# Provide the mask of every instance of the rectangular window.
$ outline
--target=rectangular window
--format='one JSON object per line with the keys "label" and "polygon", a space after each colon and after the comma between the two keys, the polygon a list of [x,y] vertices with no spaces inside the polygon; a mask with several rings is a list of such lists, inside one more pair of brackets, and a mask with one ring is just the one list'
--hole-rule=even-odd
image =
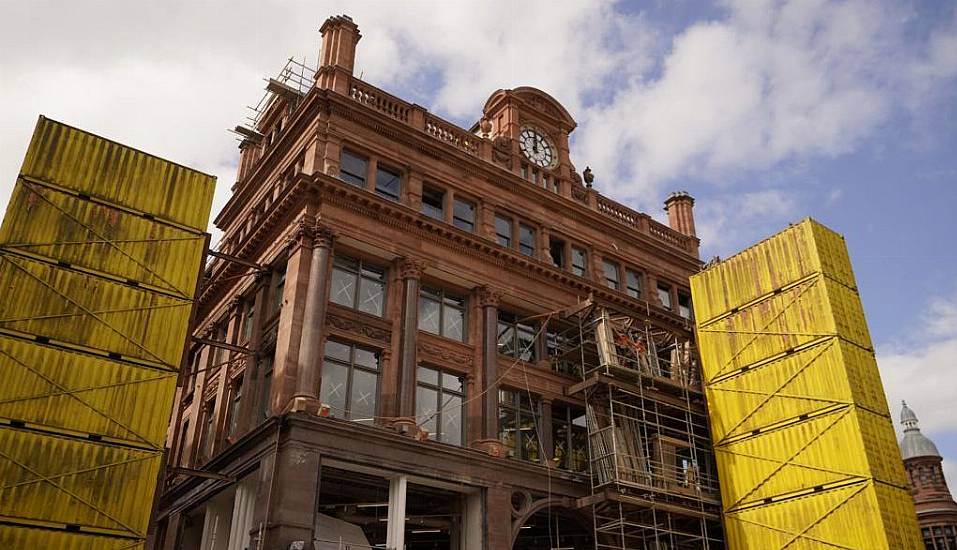
{"label": "rectangular window", "polygon": [[678,301],[679,315],[686,319],[692,319],[692,315],[691,300],[690,296],[679,292],[678,295]]}
{"label": "rectangular window", "polygon": [[663,308],[671,310],[672,309],[671,290],[670,286],[665,284],[659,283],[657,285],[657,291],[659,300]]}
{"label": "rectangular window", "polygon": [[605,258],[603,261],[603,270],[606,286],[615,290],[620,290],[619,269],[618,264]]}
{"label": "rectangular window", "polygon": [[555,372],[567,375],[576,376],[580,376],[580,370],[571,358],[566,349],[567,338],[563,335],[550,329],[546,333],[546,349],[551,369]]}
{"label": "rectangular window", "polygon": [[626,271],[626,291],[628,295],[634,298],[640,298],[641,294],[641,282],[640,274],[632,270],[628,269]]}
{"label": "rectangular window", "polygon": [[178,466],[187,466],[184,459],[187,440],[189,433],[189,420],[187,417],[182,424],[182,430],[174,464]]}
{"label": "rectangular window", "polygon": [[458,445],[463,445],[465,433],[463,426],[465,395],[464,379],[459,376],[419,365],[417,372],[416,405],[416,420],[421,427],[429,432],[429,438],[440,442]]}
{"label": "rectangular window", "polygon": [[585,250],[577,247],[572,247],[571,261],[571,269],[573,274],[579,276],[584,277],[586,276],[587,254]]}
{"label": "rectangular window", "polygon": [[239,416],[242,397],[242,390],[243,376],[241,375],[236,378],[232,385],[231,396],[232,396],[230,406],[229,417],[228,436],[233,437],[237,434],[239,423]]}
{"label": "rectangular window", "polygon": [[328,340],[326,344],[320,391],[320,401],[330,406],[330,416],[362,422],[373,423],[376,412],[380,352],[333,340]]}
{"label": "rectangular window", "polygon": [[422,196],[422,213],[426,215],[434,218],[440,221],[445,221],[445,191],[441,189],[428,186],[424,186]]}
{"label": "rectangular window", "polygon": [[534,257],[536,249],[535,242],[535,229],[529,226],[520,223],[519,228],[519,252],[528,256]]}
{"label": "rectangular window", "polygon": [[495,215],[495,225],[497,240],[500,245],[507,248],[511,248],[512,244],[512,219],[499,215]]}
{"label": "rectangular window", "polygon": [[[220,346],[213,346],[213,354],[212,363],[210,366],[210,370],[214,370],[224,365],[226,353],[224,348]],[[224,319],[215,325],[213,341],[226,343],[227,323]]]}
{"label": "rectangular window", "polygon": [[367,175],[368,162],[367,158],[344,149],[341,154],[340,167],[340,179],[346,182],[361,188],[365,188]]}
{"label": "rectangular window", "polygon": [[271,303],[272,314],[277,313],[282,308],[283,300],[283,296],[286,277],[286,265],[284,264],[276,268],[273,275],[274,282]]}
{"label": "rectangular window", "polygon": [[334,257],[332,278],[331,301],[340,305],[381,317],[383,313],[386,279],[384,270],[367,264],[360,260],[339,254]]}
{"label": "rectangular window", "polygon": [[248,341],[253,337],[253,318],[256,313],[256,303],[254,298],[252,296],[246,299],[246,313],[243,317],[243,340]]}
{"label": "rectangular window", "polygon": [[549,244],[549,251],[553,265],[560,268],[565,268],[565,242],[551,236]]}
{"label": "rectangular window", "polygon": [[208,459],[212,457],[213,449],[213,445],[215,438],[215,400],[209,400],[205,406],[205,428],[202,437],[203,442],[202,446],[204,459]]}
{"label": "rectangular window", "polygon": [[535,339],[538,330],[533,324],[519,321],[515,315],[501,310],[498,314],[498,349],[501,354],[517,358],[527,362],[534,362],[537,358]]}
{"label": "rectangular window", "polygon": [[471,202],[456,198],[453,207],[453,225],[458,228],[470,232],[474,232],[475,218],[475,205]]}
{"label": "rectangular window", "polygon": [[585,411],[574,407],[557,404],[552,407],[552,428],[555,463],[560,468],[575,471],[584,471],[588,466],[588,452],[587,448],[588,434],[586,422]]}
{"label": "rectangular window", "polygon": [[401,175],[394,171],[388,168],[378,166],[376,172],[376,182],[375,190],[377,194],[384,197],[397,202],[400,200],[401,186]]}
{"label": "rectangular window", "polygon": [[262,369],[263,375],[259,406],[260,410],[260,419],[267,419],[270,415],[270,397],[273,372],[275,349],[266,352],[260,361],[260,369]]}
{"label": "rectangular window", "polygon": [[418,329],[459,341],[465,341],[465,299],[447,293],[443,290],[424,287],[420,290]]}
{"label": "rectangular window", "polygon": [[538,424],[539,410],[539,403],[537,398],[529,398],[528,392],[503,389],[499,391],[499,413],[500,439],[507,449],[508,457],[535,462],[540,461],[540,444],[538,435],[540,428]]}

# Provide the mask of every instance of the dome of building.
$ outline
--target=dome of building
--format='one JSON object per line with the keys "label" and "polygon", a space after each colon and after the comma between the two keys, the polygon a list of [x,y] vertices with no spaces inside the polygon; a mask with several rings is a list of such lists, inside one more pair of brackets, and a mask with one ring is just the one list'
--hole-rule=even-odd
{"label": "dome of building", "polygon": [[934,443],[920,432],[916,415],[906,404],[906,402],[902,402],[901,421],[904,428],[904,436],[900,443],[902,458],[906,460],[911,458],[932,456],[941,457],[939,452]]}

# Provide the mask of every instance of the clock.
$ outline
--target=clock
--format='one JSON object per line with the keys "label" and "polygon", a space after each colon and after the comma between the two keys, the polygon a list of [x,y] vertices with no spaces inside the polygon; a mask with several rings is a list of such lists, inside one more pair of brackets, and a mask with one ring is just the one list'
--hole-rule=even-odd
{"label": "clock", "polygon": [[522,128],[519,138],[520,148],[523,153],[531,162],[540,167],[548,167],[554,164],[556,158],[555,149],[548,138],[538,131],[530,127]]}

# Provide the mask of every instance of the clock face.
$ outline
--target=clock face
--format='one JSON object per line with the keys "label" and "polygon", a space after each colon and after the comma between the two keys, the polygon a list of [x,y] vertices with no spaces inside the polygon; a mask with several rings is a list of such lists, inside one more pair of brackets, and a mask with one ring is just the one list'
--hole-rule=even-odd
{"label": "clock face", "polygon": [[549,140],[541,133],[531,128],[524,128],[521,132],[519,138],[521,150],[530,161],[541,167],[549,167],[555,162],[556,158],[555,151]]}

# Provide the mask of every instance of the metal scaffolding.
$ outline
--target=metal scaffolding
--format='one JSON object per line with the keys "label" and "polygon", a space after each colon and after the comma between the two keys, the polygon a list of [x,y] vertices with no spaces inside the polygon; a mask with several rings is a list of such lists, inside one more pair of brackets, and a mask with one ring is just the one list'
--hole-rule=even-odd
{"label": "metal scaffolding", "polygon": [[604,307],[590,305],[568,319],[567,329],[556,338],[560,348],[552,357],[580,371],[583,381],[569,388],[568,393],[585,399],[592,495],[579,500],[579,506],[592,508],[596,549],[638,549],[663,550],[723,548],[718,487],[694,344],[690,333],[665,329],[645,319],[611,313]]}

